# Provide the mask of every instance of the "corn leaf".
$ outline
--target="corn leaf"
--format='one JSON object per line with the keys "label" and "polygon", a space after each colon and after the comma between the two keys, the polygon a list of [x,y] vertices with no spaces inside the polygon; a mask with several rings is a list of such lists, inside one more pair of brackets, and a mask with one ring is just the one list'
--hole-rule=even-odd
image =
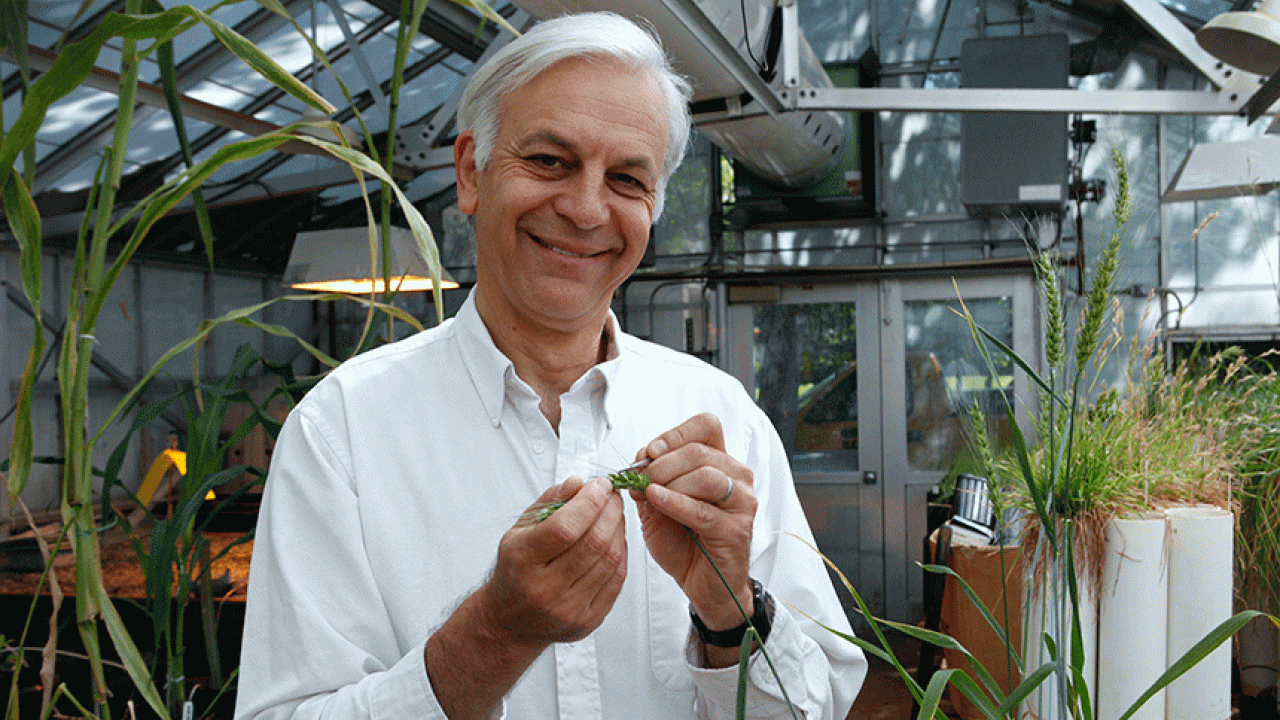
{"label": "corn leaf", "polygon": [[431,229],[421,215],[396,184],[386,170],[361,153],[317,139],[301,135],[298,139],[319,147],[354,168],[375,176],[394,192],[420,251],[426,262],[432,282],[438,321],[443,321],[443,307],[440,289],[441,279],[441,265],[438,252]]}
{"label": "corn leaf", "polygon": [[108,596],[102,583],[98,582],[92,589],[95,594],[104,624],[123,665],[138,691],[161,719],[166,720],[170,717],[152,681],[147,665],[138,650],[128,630]]}
{"label": "corn leaf", "polygon": [[35,314],[33,343],[29,351],[18,393],[17,407],[14,422],[14,436],[8,480],[8,493],[11,503],[23,490],[30,476],[32,455],[34,450],[31,405],[39,360],[45,348],[43,328],[39,318],[42,299],[41,238],[41,222],[39,214],[25,184],[15,168],[10,167],[3,193],[4,208],[11,230],[20,247],[20,272],[24,291],[29,305]]}
{"label": "corn leaf", "polygon": [[1046,662],[1023,680],[1009,695],[1005,697],[1000,706],[995,710],[994,717],[1005,717],[1015,712],[1019,704],[1047,679],[1053,675],[1056,669],[1056,662]]}
{"label": "corn leaf", "polygon": [[134,40],[152,39],[163,41],[173,37],[193,20],[204,23],[218,40],[247,64],[279,88],[308,105],[331,114],[337,109],[322,97],[272,60],[243,36],[191,6],[181,6],[158,14],[144,15],[123,15],[114,12],[106,14],[94,31],[82,40],[64,47],[58,54],[51,68],[34,83],[29,90],[18,118],[0,145],[0,167],[11,167],[20,151],[32,143],[49,107],[63,97],[83,84],[93,67],[103,44],[113,37],[127,37]]}
{"label": "corn leaf", "polygon": [[[177,87],[173,44],[172,40],[158,43],[156,50],[156,59],[160,69],[161,84],[182,154],[187,167],[194,165],[194,159],[189,140]],[[212,269],[214,263],[213,252],[213,234],[211,222],[201,188],[197,187],[192,191],[191,196],[198,229],[205,248],[208,265]],[[164,13],[164,7],[156,0],[143,0],[147,12]]]}
{"label": "corn leaf", "polygon": [[108,293],[134,254],[152,225],[176,205],[184,197],[227,163],[254,157],[292,139],[285,134],[270,133],[224,146],[215,151],[211,156],[172,180],[145,201],[144,209],[131,236],[105,273],[99,285],[85,302],[84,323],[91,327],[107,298]]}
{"label": "corn leaf", "polygon": [[44,74],[29,88],[18,118],[0,145],[0,167],[11,167],[20,151],[32,143],[48,109],[52,104],[83,84],[93,67],[103,44],[110,38],[126,34],[136,38],[155,38],[170,31],[182,20],[181,16],[172,15],[132,17],[109,12],[85,39],[64,47],[58,54],[50,70]]}

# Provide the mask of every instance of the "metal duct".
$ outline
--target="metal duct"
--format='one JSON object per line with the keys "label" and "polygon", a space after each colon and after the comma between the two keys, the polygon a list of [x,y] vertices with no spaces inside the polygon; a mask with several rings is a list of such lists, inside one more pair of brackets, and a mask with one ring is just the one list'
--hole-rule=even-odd
{"label": "metal duct", "polygon": [[[610,11],[639,20],[653,27],[676,66],[694,85],[694,109],[759,112],[760,97],[766,87],[775,94],[784,88],[786,78],[778,71],[779,49],[794,41],[799,62],[797,72],[801,87],[830,88],[833,84],[802,34],[786,38],[781,13],[770,0],[535,0],[513,0],[518,7],[541,19],[570,12]],[[699,130],[726,152],[764,180],[789,188],[802,187],[818,181],[834,168],[849,142],[850,129],[845,115],[834,112],[778,112],[773,115],[738,116],[697,125]],[[755,77],[745,78],[730,65],[748,66]],[[737,57],[724,58],[724,51],[737,52]]]}

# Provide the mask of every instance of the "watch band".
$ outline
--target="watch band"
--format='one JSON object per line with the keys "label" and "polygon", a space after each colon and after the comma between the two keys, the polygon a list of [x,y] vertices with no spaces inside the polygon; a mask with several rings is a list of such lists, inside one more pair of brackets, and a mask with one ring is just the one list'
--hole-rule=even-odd
{"label": "watch band", "polygon": [[749,626],[753,626],[761,644],[765,642],[771,630],[774,608],[773,598],[764,589],[761,583],[753,578],[751,580],[753,604],[753,612],[750,623],[744,622],[738,626],[726,630],[716,631],[708,629],[697,614],[691,608],[690,615],[692,624],[701,642],[705,645],[725,648],[740,647]]}

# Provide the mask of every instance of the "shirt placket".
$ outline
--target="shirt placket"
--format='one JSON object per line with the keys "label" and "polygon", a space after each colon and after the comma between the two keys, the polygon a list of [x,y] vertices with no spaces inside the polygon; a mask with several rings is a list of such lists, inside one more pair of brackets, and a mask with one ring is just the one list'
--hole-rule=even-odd
{"label": "shirt placket", "polygon": [[[561,398],[561,419],[555,471],[556,483],[576,474],[585,479],[601,474],[601,469],[594,467],[600,436],[598,398],[592,390],[595,384],[593,377],[585,377]],[[557,695],[560,720],[596,720],[603,716],[602,701],[595,638],[593,634],[579,642],[555,644]]]}

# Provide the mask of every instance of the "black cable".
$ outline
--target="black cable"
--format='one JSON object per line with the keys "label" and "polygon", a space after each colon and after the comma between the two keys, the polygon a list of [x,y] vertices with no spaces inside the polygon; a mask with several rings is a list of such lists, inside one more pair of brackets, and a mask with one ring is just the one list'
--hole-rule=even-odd
{"label": "black cable", "polygon": [[744,43],[748,55],[753,64],[755,64],[758,70],[763,71],[763,65],[755,56],[751,47],[750,39],[750,35],[747,23],[745,0],[740,0],[741,15],[744,33]]}

